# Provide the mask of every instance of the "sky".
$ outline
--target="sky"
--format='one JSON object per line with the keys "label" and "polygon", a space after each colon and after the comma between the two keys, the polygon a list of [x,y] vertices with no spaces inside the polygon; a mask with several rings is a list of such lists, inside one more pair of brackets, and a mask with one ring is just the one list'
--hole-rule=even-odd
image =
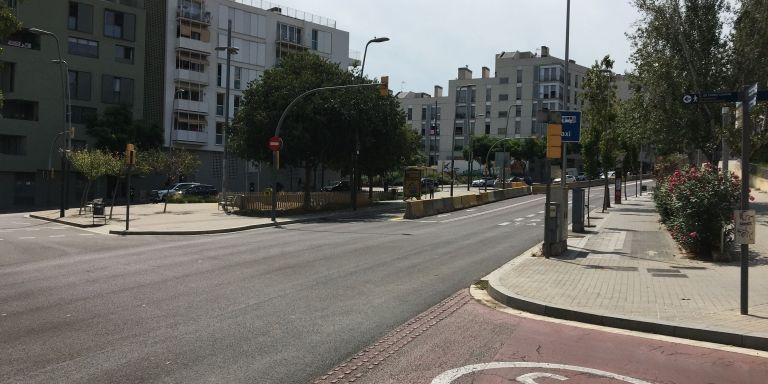
{"label": "sky", "polygon": [[[482,66],[488,66],[494,74],[495,54],[513,51],[537,51],[541,45],[549,46],[551,56],[565,58],[566,0],[481,0],[469,1],[445,0],[273,0],[277,4],[336,20],[336,28],[349,32],[351,57],[362,59],[365,43],[373,37],[389,37],[391,41],[369,45],[366,61],[365,75],[372,78],[388,74],[390,90],[433,93],[434,84],[448,90],[448,81],[456,79],[458,68],[468,65],[475,77],[480,77]],[[570,58],[588,67],[608,53],[615,61],[615,72],[621,73],[632,68],[629,62],[630,44],[625,34],[631,31],[639,16],[628,0],[571,0]]]}

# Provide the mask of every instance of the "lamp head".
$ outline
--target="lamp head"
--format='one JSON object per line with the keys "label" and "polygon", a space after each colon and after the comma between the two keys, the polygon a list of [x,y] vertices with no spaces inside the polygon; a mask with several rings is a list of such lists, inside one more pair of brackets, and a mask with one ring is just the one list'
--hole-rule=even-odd
{"label": "lamp head", "polygon": [[387,37],[378,37],[380,38],[375,38],[370,40],[369,42],[377,43],[389,41],[390,39]]}
{"label": "lamp head", "polygon": [[53,33],[49,31],[44,30],[37,28],[29,28],[29,31],[33,33],[38,34],[53,35]]}

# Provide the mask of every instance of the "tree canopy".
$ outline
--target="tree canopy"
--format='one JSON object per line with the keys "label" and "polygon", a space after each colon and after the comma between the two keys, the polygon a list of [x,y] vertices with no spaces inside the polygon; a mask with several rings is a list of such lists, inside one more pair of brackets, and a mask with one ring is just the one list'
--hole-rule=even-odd
{"label": "tree canopy", "polygon": [[587,72],[583,84],[584,91],[583,97],[586,103],[583,111],[585,122],[580,139],[582,155],[586,174],[590,177],[597,177],[601,168],[605,172],[609,171],[614,165],[617,148],[617,134],[615,125],[617,117],[617,99],[615,89],[615,76],[612,71],[614,61],[607,55],[599,62],[595,62]]}
{"label": "tree canopy", "polygon": [[95,146],[100,149],[104,149],[113,152],[124,152],[127,143],[133,143],[138,148],[142,150],[146,150],[162,146],[164,138],[161,128],[155,125],[149,125],[142,121],[134,121],[131,110],[126,106],[115,106],[107,107],[101,115],[89,120],[86,125],[86,133],[95,139]]}
{"label": "tree canopy", "polygon": [[[0,2],[0,40],[2,40],[9,35],[18,30],[21,26],[20,22],[17,19],[9,6],[4,2]],[[3,102],[3,97],[2,90],[0,90],[0,108],[2,108]],[[0,56],[3,52],[3,47],[0,47]],[[0,66],[2,66],[2,62],[0,62]],[[0,67],[0,72],[2,69]]]}

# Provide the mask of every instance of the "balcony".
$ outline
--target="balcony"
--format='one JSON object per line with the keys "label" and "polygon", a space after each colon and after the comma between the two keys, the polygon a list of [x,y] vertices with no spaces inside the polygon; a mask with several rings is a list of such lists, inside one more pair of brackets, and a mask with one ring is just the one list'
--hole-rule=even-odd
{"label": "balcony", "polygon": [[208,133],[206,132],[191,131],[185,130],[174,130],[174,141],[180,143],[199,145],[204,145],[208,144]]}
{"label": "balcony", "polygon": [[207,54],[213,50],[209,42],[205,42],[184,37],[178,37],[179,48],[182,48]]}
{"label": "balcony", "polygon": [[207,11],[203,8],[191,7],[186,7],[178,6],[176,13],[177,18],[185,19],[194,21],[209,25],[211,24],[211,13]]}
{"label": "balcony", "polygon": [[198,101],[179,99],[174,100],[174,108],[177,110],[181,110],[201,113],[202,114],[208,114],[208,110],[209,106],[205,101]]}
{"label": "balcony", "polygon": [[182,80],[189,81],[202,84],[208,84],[209,81],[207,73],[187,70],[180,69],[176,69],[174,75],[174,80]]}

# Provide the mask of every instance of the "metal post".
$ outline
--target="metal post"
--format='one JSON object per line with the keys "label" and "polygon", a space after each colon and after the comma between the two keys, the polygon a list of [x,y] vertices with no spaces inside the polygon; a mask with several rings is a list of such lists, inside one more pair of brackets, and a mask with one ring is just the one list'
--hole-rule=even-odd
{"label": "metal post", "polygon": [[278,193],[277,189],[279,165],[279,151],[273,151],[273,184],[271,200],[272,204],[271,215],[271,220],[276,223],[277,196],[277,192]]}
{"label": "metal post", "polygon": [[[566,172],[567,164],[566,160],[567,154],[567,143],[562,141],[561,186],[561,190],[563,191],[564,199],[562,203],[561,215],[559,219],[559,224],[563,226],[561,230],[563,233],[563,243],[567,245],[567,221],[568,197],[566,186]],[[569,90],[569,39],[570,17],[570,0],[567,0],[565,48],[565,63],[564,67],[565,71],[565,79],[564,93],[563,97],[565,110],[569,110],[568,100]]]}
{"label": "metal post", "polygon": [[467,186],[467,191],[470,191],[471,185],[473,165],[473,159],[472,136],[472,131],[470,127],[471,99],[471,87],[467,85],[466,90],[466,121],[467,123],[466,127],[468,135],[469,155],[468,173]]}
{"label": "metal post", "polygon": [[[722,142],[722,152],[721,156],[722,160],[722,169],[724,176],[728,177],[729,169],[730,149],[727,141],[725,137],[723,137]],[[731,124],[731,115],[729,107],[723,107],[721,111],[722,113],[722,125],[724,129],[729,129]]]}
{"label": "metal post", "polygon": [[[743,122],[742,123],[742,155],[741,166],[742,170],[741,181],[741,210],[749,210],[749,176],[750,164],[749,160],[750,154],[750,133],[751,133],[749,112],[750,108],[748,101],[747,90],[749,87],[745,86],[743,90],[742,111]],[[749,255],[749,248],[748,244],[741,244],[741,254],[740,311],[742,315],[748,315],[748,277]]]}
{"label": "metal post", "polygon": [[[130,215],[131,195],[130,197],[131,185],[132,165],[133,164],[129,163],[127,169],[126,195],[127,199],[126,200],[126,222],[125,231],[129,230]],[[166,199],[167,201],[167,196]]]}
{"label": "metal post", "polygon": [[222,138],[223,153],[222,158],[222,185],[221,190],[222,202],[226,201],[226,190],[227,168],[227,138],[229,127],[229,111],[230,103],[229,105],[230,93],[230,83],[232,40],[231,31],[232,25],[232,21],[228,20],[227,38],[226,57],[226,75],[225,98],[225,123]]}

